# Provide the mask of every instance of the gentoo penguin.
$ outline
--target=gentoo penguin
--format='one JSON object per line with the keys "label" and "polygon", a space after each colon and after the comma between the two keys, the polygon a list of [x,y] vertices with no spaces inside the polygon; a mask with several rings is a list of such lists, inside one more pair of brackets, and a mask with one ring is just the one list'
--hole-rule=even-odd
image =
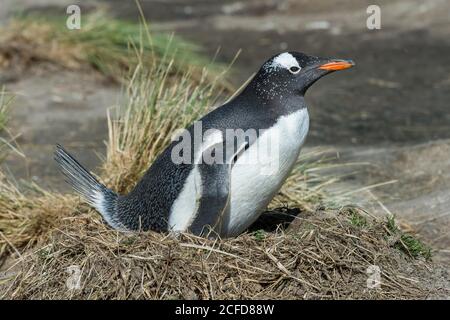
{"label": "gentoo penguin", "polygon": [[[304,98],[307,89],[320,78],[334,71],[350,68],[354,65],[353,61],[347,60],[321,58],[297,52],[285,52],[274,56],[264,63],[256,75],[238,95],[206,115],[185,130],[160,154],[132,191],[126,195],[119,195],[104,186],[58,144],[55,153],[55,158],[70,184],[86,201],[98,211],[112,228],[120,230],[143,230],[189,232],[199,235],[215,234],[224,237],[237,236],[248,228],[258,217],[279,190],[295,164],[309,129],[309,117]],[[191,139],[200,131],[201,139]]]}

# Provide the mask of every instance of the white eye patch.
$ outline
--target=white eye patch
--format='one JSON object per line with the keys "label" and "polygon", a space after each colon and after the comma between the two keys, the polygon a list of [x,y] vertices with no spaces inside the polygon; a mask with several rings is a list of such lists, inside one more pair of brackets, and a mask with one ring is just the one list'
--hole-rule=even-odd
{"label": "white eye patch", "polygon": [[291,73],[296,74],[300,72],[301,68],[294,56],[289,53],[285,52],[275,57],[268,67],[271,69],[274,68],[274,69],[279,68],[284,68],[290,71]]}

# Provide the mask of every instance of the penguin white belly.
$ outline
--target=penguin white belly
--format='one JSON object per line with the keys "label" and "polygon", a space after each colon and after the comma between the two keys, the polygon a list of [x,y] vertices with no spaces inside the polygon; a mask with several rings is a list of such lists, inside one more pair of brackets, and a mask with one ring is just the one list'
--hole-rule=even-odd
{"label": "penguin white belly", "polygon": [[231,173],[231,193],[229,215],[223,230],[224,236],[236,236],[242,232],[254,222],[279,190],[293,168],[305,139],[309,128],[309,117],[306,107],[289,115],[280,117],[274,125],[259,136],[258,140],[249,147],[236,162]]}

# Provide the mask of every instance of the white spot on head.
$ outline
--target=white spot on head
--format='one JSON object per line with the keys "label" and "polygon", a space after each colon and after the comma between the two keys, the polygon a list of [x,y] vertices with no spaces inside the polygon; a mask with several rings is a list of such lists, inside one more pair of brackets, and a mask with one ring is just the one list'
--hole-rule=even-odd
{"label": "white spot on head", "polygon": [[267,65],[268,69],[272,69],[283,68],[288,69],[288,70],[293,67],[297,67],[300,71],[301,68],[296,58],[291,54],[287,52],[285,52],[275,57],[269,65]]}

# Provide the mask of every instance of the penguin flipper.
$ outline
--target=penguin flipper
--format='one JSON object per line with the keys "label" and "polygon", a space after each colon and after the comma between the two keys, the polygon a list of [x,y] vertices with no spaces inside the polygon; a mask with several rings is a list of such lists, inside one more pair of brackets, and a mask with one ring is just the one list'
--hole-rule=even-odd
{"label": "penguin flipper", "polygon": [[221,226],[221,218],[228,207],[230,191],[230,171],[227,165],[223,164],[213,164],[209,165],[205,164],[197,165],[199,174],[198,177],[201,181],[202,189],[201,187],[202,192],[197,199],[197,211],[192,223],[189,228],[190,232],[202,236],[208,235],[211,232],[220,234]]}
{"label": "penguin flipper", "polygon": [[[229,207],[230,199],[230,193],[231,171],[233,165],[239,156],[245,149],[248,143],[243,143],[237,150],[228,160],[223,163],[214,163],[208,164],[203,162],[196,165],[201,186],[201,194],[198,199],[197,211],[189,230],[193,233],[201,236],[210,235],[215,233],[220,235],[221,233],[223,218]],[[208,147],[202,154],[211,154],[211,149],[224,146],[221,142]]]}

